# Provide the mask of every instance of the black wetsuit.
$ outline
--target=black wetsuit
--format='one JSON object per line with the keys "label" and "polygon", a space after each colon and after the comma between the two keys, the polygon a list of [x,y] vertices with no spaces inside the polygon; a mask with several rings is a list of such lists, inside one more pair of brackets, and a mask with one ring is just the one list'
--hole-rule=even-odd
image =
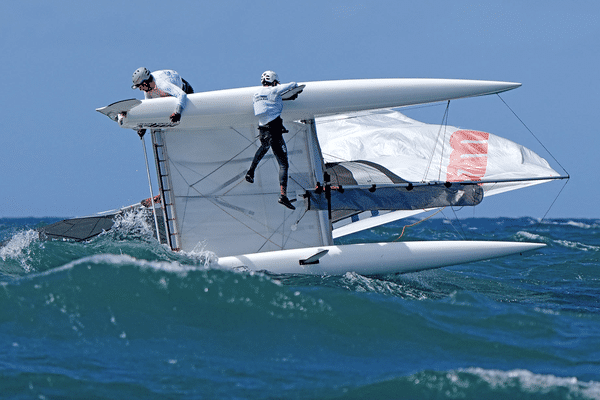
{"label": "black wetsuit", "polygon": [[288,171],[289,166],[288,161],[286,144],[283,138],[283,133],[286,132],[281,118],[279,116],[264,126],[259,126],[260,138],[261,145],[255,154],[254,158],[250,167],[248,174],[253,177],[256,168],[261,160],[271,147],[279,165],[279,178],[282,194],[285,195],[287,189]]}

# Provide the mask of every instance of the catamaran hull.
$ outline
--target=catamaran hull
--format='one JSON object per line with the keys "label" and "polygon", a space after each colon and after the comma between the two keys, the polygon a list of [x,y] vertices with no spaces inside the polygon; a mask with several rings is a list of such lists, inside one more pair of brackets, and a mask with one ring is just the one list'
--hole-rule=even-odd
{"label": "catamaran hull", "polygon": [[[319,116],[350,112],[421,104],[498,93],[520,87],[520,83],[493,81],[447,79],[421,79],[399,78],[397,79],[371,79],[303,82],[307,86],[296,100],[286,102],[282,116],[285,121],[300,120],[309,120]],[[257,124],[253,109],[252,98],[258,87],[241,88],[197,93],[189,95],[187,104],[182,114],[181,122],[177,125],[179,129],[206,128]],[[141,127],[154,128],[167,128],[174,125],[169,123],[169,116],[175,108],[176,100],[173,96],[148,100],[142,100],[140,104],[130,109],[121,127],[135,129]],[[107,106],[99,111],[108,115]]]}
{"label": "catamaran hull", "polygon": [[485,241],[413,241],[415,242],[358,244],[284,250],[218,258],[218,266],[227,268],[269,272],[279,274],[341,275],[351,271],[363,275],[381,275],[393,273],[404,273],[436,268],[516,254],[545,247],[542,243]]}

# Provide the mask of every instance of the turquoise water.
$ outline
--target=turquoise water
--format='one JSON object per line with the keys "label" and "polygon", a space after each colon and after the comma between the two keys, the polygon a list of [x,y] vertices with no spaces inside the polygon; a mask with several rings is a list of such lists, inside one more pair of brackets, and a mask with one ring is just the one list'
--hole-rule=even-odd
{"label": "turquoise water", "polygon": [[[443,219],[433,219],[407,229],[402,240],[462,239],[542,241],[548,247],[528,254],[410,274],[370,277],[349,273],[341,277],[281,276],[221,270],[205,265],[207,254],[175,254],[153,240],[148,226],[134,218],[120,222],[117,229],[85,243],[40,241],[34,228],[58,219],[0,219],[0,241],[6,241],[0,252],[0,397],[4,399],[509,399],[600,399],[600,220],[550,220],[540,223],[532,219],[468,219],[452,223]],[[396,240],[406,221],[345,238],[341,243]]]}

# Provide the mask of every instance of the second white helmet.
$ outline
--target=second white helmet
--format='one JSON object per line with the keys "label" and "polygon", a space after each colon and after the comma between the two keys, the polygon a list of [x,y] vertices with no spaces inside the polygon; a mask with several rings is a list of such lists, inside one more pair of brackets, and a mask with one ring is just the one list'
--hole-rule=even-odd
{"label": "second white helmet", "polygon": [[147,68],[143,67],[141,67],[134,71],[132,78],[133,86],[132,84],[132,89],[136,89],[139,85],[150,78],[150,72]]}
{"label": "second white helmet", "polygon": [[279,83],[279,79],[277,74],[273,71],[269,70],[264,72],[263,73],[261,77],[261,84],[263,84],[267,83],[272,84],[276,82]]}

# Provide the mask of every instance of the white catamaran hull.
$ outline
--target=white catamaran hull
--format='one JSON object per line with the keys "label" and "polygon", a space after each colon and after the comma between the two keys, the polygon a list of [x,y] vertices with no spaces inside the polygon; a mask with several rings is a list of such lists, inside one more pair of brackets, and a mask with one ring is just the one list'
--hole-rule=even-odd
{"label": "white catamaran hull", "polygon": [[[286,102],[282,116],[284,121],[312,119],[319,116],[358,111],[421,104],[498,93],[519,87],[521,83],[491,81],[442,79],[372,79],[304,82],[305,87],[298,99]],[[188,102],[182,114],[181,122],[177,125],[179,129],[220,127],[256,124],[257,119],[253,112],[252,97],[259,87],[240,88],[198,93],[188,95]],[[175,108],[176,99],[171,96],[157,99],[143,100],[141,104],[131,109],[123,121],[123,127],[134,129],[141,127],[169,127],[169,116]],[[106,113],[102,108],[97,110]]]}
{"label": "white catamaran hull", "polygon": [[255,271],[266,271],[279,274],[342,275],[349,271],[364,275],[379,275],[412,272],[505,256],[542,248],[546,244],[522,242],[473,241],[416,241],[406,242],[357,244],[284,250],[225,257],[220,257],[217,262],[219,266],[232,269],[240,268]]}

